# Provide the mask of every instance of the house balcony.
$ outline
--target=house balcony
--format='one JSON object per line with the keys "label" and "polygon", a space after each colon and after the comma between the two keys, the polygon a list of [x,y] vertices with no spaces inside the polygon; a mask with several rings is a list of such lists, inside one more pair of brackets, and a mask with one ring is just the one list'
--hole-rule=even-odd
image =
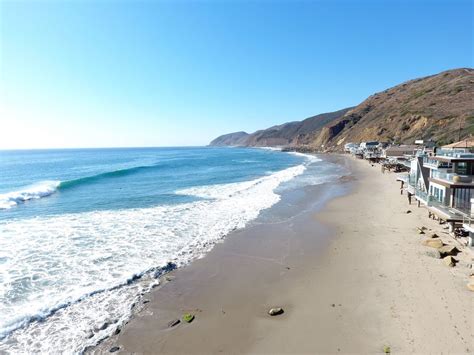
{"label": "house balcony", "polygon": [[426,192],[419,189],[415,189],[415,197],[422,202],[427,205],[429,205],[431,200],[432,200],[432,196],[431,196]]}
{"label": "house balcony", "polygon": [[440,161],[440,160],[435,159],[432,157],[425,156],[424,158],[423,156],[423,166],[424,166],[431,169],[447,169],[452,168],[452,163]]}
{"label": "house balcony", "polygon": [[465,219],[471,217],[471,212],[468,210],[464,210],[448,206],[436,200],[431,196],[429,196],[429,200],[427,204],[428,209],[433,213],[439,217],[447,222],[452,223],[462,224]]}
{"label": "house balcony", "polygon": [[436,156],[439,157],[451,158],[456,159],[467,159],[474,158],[474,153],[472,153],[468,152],[463,149],[456,149],[454,150],[439,150],[436,152]]}
{"label": "house balcony", "polygon": [[431,180],[436,180],[443,181],[451,185],[468,186],[474,185],[474,176],[470,175],[461,175],[454,173],[449,173],[441,171],[435,170],[433,170],[431,176]]}
{"label": "house balcony", "polygon": [[474,217],[468,216],[464,216],[463,219],[462,225],[464,229],[468,231],[471,235],[474,235]]}

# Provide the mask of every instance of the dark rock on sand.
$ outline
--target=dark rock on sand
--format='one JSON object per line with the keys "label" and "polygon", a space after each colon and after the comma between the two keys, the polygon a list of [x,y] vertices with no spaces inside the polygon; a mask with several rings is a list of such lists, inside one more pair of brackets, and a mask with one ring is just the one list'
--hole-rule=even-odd
{"label": "dark rock on sand", "polygon": [[178,319],[173,319],[175,320],[170,320],[172,321],[168,322],[168,327],[170,328],[175,326],[179,324],[180,322],[180,320]]}
{"label": "dark rock on sand", "polygon": [[116,352],[120,350],[120,347],[116,346],[113,347],[108,351],[112,353],[115,352]]}
{"label": "dark rock on sand", "polygon": [[449,245],[445,245],[438,249],[442,258],[446,257],[447,256],[456,256],[459,252],[459,250],[454,246]]}
{"label": "dark rock on sand", "polygon": [[407,214],[409,214],[413,212],[411,210],[407,210],[406,213]]}
{"label": "dark rock on sand", "polygon": [[271,308],[268,312],[268,313],[270,316],[274,316],[279,315],[284,313],[284,310],[282,308],[278,307],[274,308]]}

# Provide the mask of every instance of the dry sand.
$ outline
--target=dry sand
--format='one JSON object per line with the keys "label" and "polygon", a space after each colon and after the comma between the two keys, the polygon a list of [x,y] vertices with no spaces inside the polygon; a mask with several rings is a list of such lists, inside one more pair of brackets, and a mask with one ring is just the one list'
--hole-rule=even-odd
{"label": "dry sand", "polygon": [[[466,353],[474,351],[474,294],[466,288],[473,260],[471,251],[465,251],[458,256],[459,262],[455,268],[449,268],[440,260],[428,255],[430,248],[420,245],[424,237],[416,232],[417,227],[424,226],[439,234],[448,243],[456,243],[438,223],[427,218],[427,210],[409,205],[405,195],[401,196],[395,173],[381,174],[379,167],[372,167],[365,161],[341,158],[341,162],[350,166],[353,178],[341,183],[304,189],[287,198],[271,210],[281,217],[276,223],[259,223],[231,234],[204,258],[172,273],[173,280],[165,282],[145,298],[150,300],[124,328],[119,335],[109,339],[96,350],[107,351],[113,346],[120,346],[120,352],[165,353],[381,353],[386,345],[394,353]],[[191,323],[168,328],[167,324],[170,320],[181,317],[184,312],[195,313],[196,319]],[[266,312],[272,306],[284,307],[285,313],[271,318]],[[335,193],[340,194],[351,190],[343,196],[333,199],[321,209],[322,204]]]}

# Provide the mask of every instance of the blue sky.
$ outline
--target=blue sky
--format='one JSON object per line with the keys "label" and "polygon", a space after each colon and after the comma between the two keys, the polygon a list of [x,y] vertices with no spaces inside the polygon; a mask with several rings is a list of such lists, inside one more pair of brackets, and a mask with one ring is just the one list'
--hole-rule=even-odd
{"label": "blue sky", "polygon": [[20,148],[203,145],[219,134],[242,130],[250,131],[358,104],[369,95],[409,79],[432,74],[452,68],[473,66],[473,10],[471,1],[348,1],[88,1],[4,1],[0,2],[1,47],[0,78],[0,148]]}

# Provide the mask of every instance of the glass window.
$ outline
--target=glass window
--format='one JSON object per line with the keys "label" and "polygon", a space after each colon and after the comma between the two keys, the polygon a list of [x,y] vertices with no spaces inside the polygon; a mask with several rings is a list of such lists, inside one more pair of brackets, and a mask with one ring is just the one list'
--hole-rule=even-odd
{"label": "glass window", "polygon": [[457,164],[456,170],[455,172],[460,175],[467,175],[468,173],[468,166],[467,162],[460,162],[458,163]]}

